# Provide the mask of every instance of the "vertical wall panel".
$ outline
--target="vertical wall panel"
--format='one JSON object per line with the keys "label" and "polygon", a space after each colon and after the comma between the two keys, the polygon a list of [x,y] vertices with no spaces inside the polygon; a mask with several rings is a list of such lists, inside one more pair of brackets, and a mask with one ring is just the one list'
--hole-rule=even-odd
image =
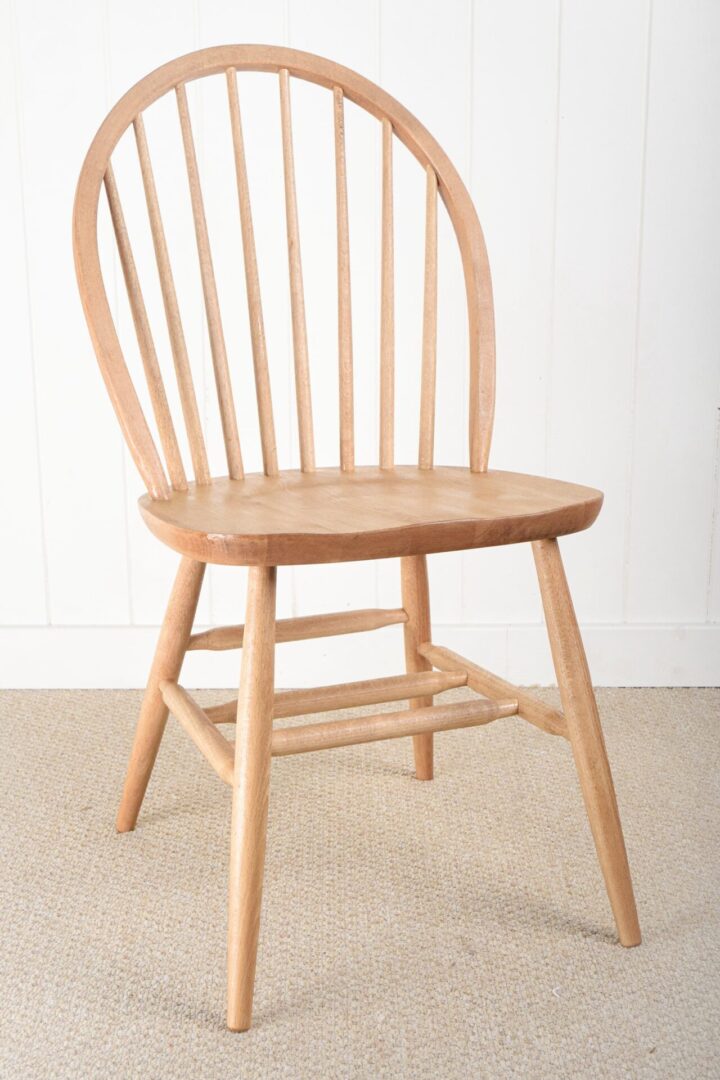
{"label": "vertical wall panel", "polygon": [[23,176],[17,120],[18,114],[15,90],[13,11],[9,0],[0,3],[0,144],[4,148],[0,171],[0,235],[2,239],[2,258],[0,262],[0,295],[3,299],[2,310],[5,385],[0,393],[0,456],[3,462],[3,511],[0,516],[0,622],[7,624],[43,624],[47,619],[43,546],[43,530],[34,393],[31,316],[27,286],[24,219]]}
{"label": "vertical wall panel", "polygon": [[[715,487],[713,513],[713,526],[711,540],[711,556],[708,587],[708,600],[707,619],[712,622],[720,622],[720,405],[716,413],[717,436],[715,446]],[[720,400],[720,387],[718,396]]]}
{"label": "vertical wall panel", "polygon": [[606,493],[600,519],[590,532],[562,542],[580,618],[601,622],[620,621],[623,608],[623,578],[620,571],[625,541],[631,431],[631,409],[641,211],[647,59],[648,4],[616,1],[600,5],[584,0],[563,6],[562,20],[553,342],[549,391],[547,472],[551,475],[598,487]]}
{"label": "vertical wall panel", "polygon": [[[558,71],[558,3],[538,4],[531,0],[500,4],[487,0],[474,4],[472,131],[472,192],[485,235],[491,266],[496,315],[497,361],[496,417],[490,462],[492,467],[542,474],[545,462],[546,416],[546,384],[550,360],[554,254]],[[463,621],[470,623],[537,621],[542,615],[531,555],[522,546],[467,553],[464,559]]]}
{"label": "vertical wall panel", "polygon": [[[6,463],[5,514],[0,516],[0,622],[11,642],[0,683],[28,680],[25,653],[52,684],[140,683],[139,647],[162,615],[177,558],[147,532],[134,505],[143,485],[123,446],[86,331],[72,265],[70,219],[76,179],[91,137],[110,106],[132,83],[168,59],[200,47],[235,41],[287,44],[338,60],[377,81],[409,107],[441,142],[472,189],[488,244],[496,303],[498,354],[497,412],[491,467],[556,475],[605,488],[606,505],[596,527],[562,542],[578,610],[602,682],[710,682],[720,609],[720,307],[720,74],[720,8],[711,0],[636,0],[634,4],[519,0],[375,0],[363,5],[304,0],[243,4],[222,0],[52,4],[44,0],[0,0],[0,220],[5,378],[0,396],[0,443]],[[338,462],[335,185],[331,97],[324,89],[293,81],[293,107],[299,209],[319,465]],[[460,651],[527,679],[551,678],[530,551],[522,547],[430,557],[434,619]],[[275,77],[247,75],[240,85],[281,464],[297,463],[277,89]],[[247,469],[260,465],[243,268],[224,79],[188,86]],[[358,462],[374,461],[377,453],[379,333],[379,133],[373,120],[346,107]],[[195,242],[174,95],[148,110],[146,121],[191,360],[216,474],[224,469]],[[423,286],[424,174],[400,144],[396,145],[397,461],[417,460]],[[437,463],[466,463],[467,339],[464,289],[457,247],[440,207]],[[398,561],[283,570],[278,597],[280,614],[399,602]],[[393,629],[373,640],[337,639],[279,650],[278,679],[286,685],[325,681],[328,663],[358,677],[400,668],[402,635]],[[169,346],[132,136],[113,159],[171,404],[178,405]],[[239,622],[244,615],[245,570],[212,567],[197,622]],[[108,296],[144,403],[141,367],[117,259],[107,247]],[[188,680],[235,681],[237,657],[196,657],[188,662]],[[85,678],[75,639],[105,627],[87,651]],[[107,212],[101,196],[100,241],[111,238]]]}
{"label": "vertical wall panel", "polygon": [[718,398],[718,343],[720,339],[720,146],[717,135],[720,118],[720,81],[717,74],[720,51],[720,5],[710,2],[690,4],[659,0],[653,6],[644,216],[635,405],[634,445],[627,575],[627,617],[634,622],[700,622],[706,619],[715,463]]}
{"label": "vertical wall panel", "polygon": [[122,452],[119,431],[100,378],[81,309],[74,278],[70,228],[75,183],[90,139],[103,117],[108,100],[101,5],[49,5],[39,0],[24,0],[17,7],[18,80],[24,162],[25,217],[31,299],[49,585],[50,615],[52,622],[114,624],[128,621],[127,555]]}

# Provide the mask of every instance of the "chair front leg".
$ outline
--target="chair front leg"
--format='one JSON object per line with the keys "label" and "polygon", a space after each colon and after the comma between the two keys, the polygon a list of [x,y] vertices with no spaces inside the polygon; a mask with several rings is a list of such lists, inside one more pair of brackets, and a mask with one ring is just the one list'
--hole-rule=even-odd
{"label": "chair front leg", "polygon": [[589,821],[621,943],[629,947],[640,943],[641,937],[630,873],[615,793],[596,702],[583,645],[556,538],[532,543],[554,665],[570,740]]}
{"label": "chair front leg", "polygon": [[116,828],[120,833],[134,829],[163,735],[168,715],[168,709],[163,700],[159,687],[163,680],[174,681],[178,679],[192,629],[206,564],[184,557],[179,566],[160,633],[137,725],[122,796],[116,820]]}
{"label": "chair front leg", "polygon": [[[431,641],[431,626],[428,577],[426,555],[406,556],[401,559],[401,588],[403,605],[408,617],[404,627],[404,642],[407,673],[432,670],[432,664],[417,652],[418,646]],[[433,732],[413,736],[413,743],[416,777],[421,780],[431,780],[433,776]],[[419,708],[433,706],[432,696],[410,700],[410,708]]]}
{"label": "chair front leg", "polygon": [[250,1028],[260,920],[270,778],[274,676],[276,571],[274,567],[252,567],[249,572],[249,586],[237,713],[235,760],[232,809],[228,929],[228,996],[227,1025],[233,1031],[244,1031]]}

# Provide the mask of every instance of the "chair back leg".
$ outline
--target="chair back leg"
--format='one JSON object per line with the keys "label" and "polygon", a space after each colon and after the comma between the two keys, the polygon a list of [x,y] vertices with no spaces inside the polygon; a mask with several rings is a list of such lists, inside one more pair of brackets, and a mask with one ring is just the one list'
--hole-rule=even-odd
{"label": "chair back leg", "polygon": [[248,595],[237,712],[234,780],[233,780],[228,923],[228,996],[227,1023],[230,1030],[245,1031],[250,1027],[260,920],[268,808],[273,719],[276,586],[276,568],[258,566],[249,569]]}
{"label": "chair back leg", "polygon": [[609,763],[592,683],[557,540],[551,539],[533,542],[533,549],[555,670],[568,732],[590,825],[621,943],[626,946],[639,945],[641,936],[624,840]]}
{"label": "chair back leg", "polygon": [[[403,606],[408,617],[404,625],[404,641],[407,673],[432,670],[432,664],[418,652],[419,646],[431,642],[431,626],[427,563],[425,555],[418,555],[401,558],[401,585]],[[416,777],[421,780],[431,780],[433,776],[433,732],[413,736],[413,743]],[[423,708],[433,705],[432,696],[410,700],[410,708]]]}
{"label": "chair back leg", "polygon": [[189,642],[204,574],[206,564],[184,557],[179,566],[160,633],[137,725],[122,796],[116,820],[118,832],[126,832],[134,829],[163,735],[168,715],[168,708],[163,699],[160,686],[165,681],[177,681]]}

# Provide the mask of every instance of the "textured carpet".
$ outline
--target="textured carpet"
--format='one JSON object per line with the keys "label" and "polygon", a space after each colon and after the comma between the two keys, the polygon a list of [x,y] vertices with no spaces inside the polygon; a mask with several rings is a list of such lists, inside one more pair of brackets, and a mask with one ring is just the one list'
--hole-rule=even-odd
{"label": "textured carpet", "polygon": [[273,765],[268,854],[254,1026],[248,1035],[232,1035],[223,1028],[229,792],[213,775],[175,722],[170,722],[137,832],[117,837],[112,823],[140,695],[126,692],[7,692],[0,695],[2,850],[0,854],[0,1075],[15,1078],[95,1078],[345,1077],[700,1078],[720,1077],[719,690],[604,690],[599,693],[645,937],[642,947],[625,951],[617,943],[567,744],[515,719],[436,737],[436,781],[414,781],[408,739],[278,760]]}

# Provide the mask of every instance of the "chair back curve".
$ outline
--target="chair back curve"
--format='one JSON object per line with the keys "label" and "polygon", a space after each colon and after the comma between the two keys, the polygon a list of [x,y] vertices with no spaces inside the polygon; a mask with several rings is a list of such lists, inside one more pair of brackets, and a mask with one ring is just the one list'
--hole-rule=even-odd
{"label": "chair back curve", "polygon": [[[196,390],[191,352],[181,313],[181,292],[177,287],[178,264],[171,257],[144,117],[145,110],[166,96],[174,97],[188,188],[223,450],[230,478],[243,478],[243,462],[229,361],[186,84],[211,75],[223,80],[227,106],[227,138],[234,165],[259,434],[264,473],[273,477],[279,470],[267,349],[237,74],[260,71],[275,77],[278,89],[298,445],[301,469],[310,472],[316,468],[310,362],[306,322],[291,109],[291,88],[296,78],[326,88],[334,132],[340,466],[346,472],[355,468],[355,425],[347,167],[345,141],[345,101],[350,101],[376,119],[381,149],[379,407],[378,465],[391,469],[395,462],[395,340],[393,176],[394,137],[410,151],[425,173],[425,244],[418,466],[432,469],[434,452],[437,316],[437,195],[446,207],[460,251],[467,299],[469,358],[469,466],[474,472],[487,470],[494,406],[495,355],[492,289],[484,237],[470,197],[451,161],[428,131],[401,104],[370,81],[341,65],[303,51],[260,45],[227,45],[200,50],[167,63],[141,80],[120,99],[100,126],[84,161],[76,192],[73,222],[75,266],[84,311],[101,371],[131,453],[152,498],[163,499],[188,488],[189,477],[200,485],[212,481],[202,415],[202,386]],[[173,387],[166,385],[139,272],[113,166],[113,153],[131,128],[146,211],[174,377]],[[98,238],[100,188],[104,187],[145,382],[140,396],[128,367],[106,290]]]}

